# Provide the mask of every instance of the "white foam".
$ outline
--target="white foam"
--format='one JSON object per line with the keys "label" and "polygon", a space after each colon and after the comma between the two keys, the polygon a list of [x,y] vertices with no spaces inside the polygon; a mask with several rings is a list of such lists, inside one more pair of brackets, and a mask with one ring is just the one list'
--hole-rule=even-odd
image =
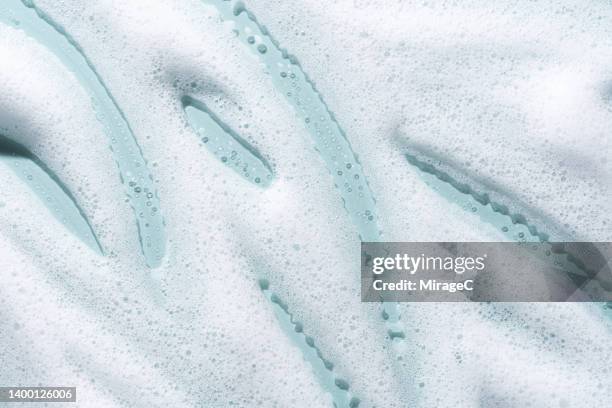
{"label": "white foam", "polygon": [[[0,126],[21,126],[15,135],[63,178],[92,222],[108,256],[96,256],[67,232],[10,172],[0,171],[4,207],[0,208],[0,240],[2,291],[0,310],[7,334],[16,322],[26,328],[6,341],[1,354],[25,356],[5,361],[8,383],[40,383],[60,379],[78,387],[84,406],[148,406],[152,405],[205,406],[329,406],[331,402],[308,363],[279,328],[270,304],[257,287],[257,279],[266,278],[335,369],[364,407],[443,406],[475,406],[482,402],[540,406],[609,405],[607,367],[610,356],[596,341],[609,336],[609,325],[596,307],[576,305],[502,306],[458,305],[413,305],[401,307],[406,339],[389,341],[379,306],[359,302],[359,240],[324,163],[307,132],[255,56],[236,40],[232,23],[222,21],[215,8],[198,1],[94,2],[44,0],[35,2],[78,42],[123,110],[154,176],[166,225],[167,256],[152,273],[139,255],[134,217],[125,198],[107,138],[92,111],[87,94],[61,62],[18,30],[0,26]],[[495,185],[490,193],[541,225],[552,223],[560,230],[582,239],[610,240],[610,176],[606,65],[612,52],[604,22],[593,25],[588,13],[596,10],[606,22],[611,12],[575,3],[573,12],[554,14],[558,1],[536,6],[471,1],[461,6],[384,3],[252,0],[246,5],[291,54],[295,54],[338,120],[360,160],[377,201],[384,240],[501,240],[499,231],[431,190],[402,154],[416,145],[446,158],[476,185]],[[218,160],[189,126],[180,101],[187,94],[202,101],[270,163],[276,178],[266,190],[250,184]],[[159,399],[131,392],[137,387],[162,393]]]}

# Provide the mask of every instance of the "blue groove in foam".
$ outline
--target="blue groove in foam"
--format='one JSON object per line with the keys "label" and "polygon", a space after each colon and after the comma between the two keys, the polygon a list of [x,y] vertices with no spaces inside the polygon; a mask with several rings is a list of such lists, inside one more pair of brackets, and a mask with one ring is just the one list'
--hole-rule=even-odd
{"label": "blue groove in foam", "polygon": [[[340,193],[345,208],[356,227],[362,241],[381,241],[381,232],[378,226],[375,208],[376,201],[365,176],[361,165],[346,136],[313,83],[301,68],[297,59],[281,47],[264,26],[260,25],[253,14],[240,2],[217,0],[201,0],[205,3],[214,6],[225,21],[233,22],[239,40],[253,51],[264,65],[273,83],[283,94],[305,126],[314,141],[314,146],[324,161]],[[404,326],[400,319],[397,303],[383,302],[382,307],[389,338],[397,345],[405,339]],[[328,380],[319,378],[325,387],[334,395],[335,390],[327,387]],[[335,400],[336,407],[348,406],[344,400]],[[308,350],[302,349],[305,356],[314,366],[314,361],[308,357]],[[349,402],[349,407],[359,405],[359,400]]]}
{"label": "blue groove in foam", "polygon": [[0,161],[8,166],[40,199],[54,216],[73,234],[95,251],[102,254],[102,249],[86,217],[69,190],[48,167],[24,147],[5,137],[0,135]]}
{"label": "blue groove in foam", "polygon": [[305,333],[303,325],[298,321],[296,321],[287,304],[281,300],[279,296],[271,291],[268,280],[262,279],[258,282],[265,297],[274,305],[273,309],[283,331],[292,342],[299,347],[303,354],[305,359],[311,364],[317,378],[322,386],[329,391],[336,407],[345,407],[354,408],[358,407],[360,403],[360,399],[352,394],[349,383],[334,373],[334,366],[332,362],[324,358],[323,354],[316,345],[314,339]]}
{"label": "blue groove in foam", "polygon": [[226,165],[233,169],[239,174],[254,184],[263,187],[268,187],[273,178],[272,168],[262,155],[252,146],[219,118],[203,103],[189,96],[184,96],[181,102],[190,125],[199,136],[202,142],[210,152]]}
{"label": "blue groove in foam", "polygon": [[0,6],[0,22],[20,29],[56,55],[78,80],[91,97],[92,105],[110,140],[110,147],[119,170],[122,182],[125,186],[128,199],[136,218],[142,252],[149,267],[158,267],[164,255],[166,243],[164,221],[161,213],[159,200],[153,179],[149,171],[141,150],[125,117],[93,65],[77,42],[59,25],[37,7],[33,0],[3,0]]}
{"label": "blue groove in foam", "polygon": [[[511,213],[506,205],[490,199],[488,193],[479,191],[474,187],[457,180],[449,174],[437,168],[426,160],[418,158],[415,154],[405,153],[406,160],[419,171],[419,175],[427,185],[447,200],[461,206],[464,210],[475,214],[483,221],[497,228],[507,240],[526,243],[535,242],[544,243],[540,251],[543,259],[547,259],[578,277],[591,279],[596,275],[597,271],[591,269],[583,262],[582,257],[573,253],[573,249],[562,242],[551,242],[548,235],[542,228],[530,223],[525,215],[518,213]],[[592,255],[600,253],[595,246],[589,243],[582,243],[584,250],[588,249]],[[606,280],[598,281],[607,289],[612,289],[612,284]]]}
{"label": "blue groove in foam", "polygon": [[312,137],[315,149],[319,152],[331,174],[334,182],[340,191],[344,206],[357,227],[362,240],[377,240],[380,236],[375,213],[375,199],[368,185],[360,163],[353,151],[344,133],[312,83],[300,67],[296,59],[280,48],[264,27],[260,26],[253,15],[245,9],[242,4],[225,1],[203,0],[206,4],[211,4],[218,9],[223,19],[234,22],[239,40],[253,51],[266,67],[275,86],[281,90]]}

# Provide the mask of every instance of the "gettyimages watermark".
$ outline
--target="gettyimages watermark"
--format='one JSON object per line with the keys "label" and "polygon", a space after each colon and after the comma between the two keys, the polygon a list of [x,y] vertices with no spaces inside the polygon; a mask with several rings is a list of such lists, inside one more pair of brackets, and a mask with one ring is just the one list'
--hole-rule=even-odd
{"label": "gettyimages watermark", "polygon": [[363,242],[361,248],[361,291],[362,301],[371,302],[389,301],[400,302],[452,302],[469,301],[498,302],[612,302],[612,273],[610,267],[612,256],[612,243],[606,242],[541,243],[521,242]]}

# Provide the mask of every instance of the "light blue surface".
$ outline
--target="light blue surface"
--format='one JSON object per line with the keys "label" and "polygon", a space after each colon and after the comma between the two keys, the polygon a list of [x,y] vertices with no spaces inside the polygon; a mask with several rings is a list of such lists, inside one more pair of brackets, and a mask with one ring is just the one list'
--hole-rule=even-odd
{"label": "light blue surface", "polygon": [[222,162],[251,182],[262,187],[267,187],[273,179],[272,169],[265,159],[251,146],[233,130],[225,124],[201,102],[189,97],[183,97],[183,107],[189,123],[199,136],[202,143]]}

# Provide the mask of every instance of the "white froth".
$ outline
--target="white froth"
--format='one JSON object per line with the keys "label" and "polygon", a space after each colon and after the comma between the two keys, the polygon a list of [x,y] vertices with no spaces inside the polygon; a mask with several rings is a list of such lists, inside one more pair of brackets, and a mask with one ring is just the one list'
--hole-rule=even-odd
{"label": "white froth", "polygon": [[[333,375],[346,380],[363,407],[515,405],[520,406],[603,406],[610,404],[607,341],[611,330],[601,309],[588,305],[405,305],[400,308],[407,338],[389,340],[379,306],[359,301],[359,238],[313,140],[255,55],[237,40],[233,23],[222,20],[215,7],[200,1],[96,2],[42,0],[34,2],[77,41],[122,109],[154,177],[165,222],[168,252],[158,270],[148,270],[138,247],[138,231],[103,129],[95,117],[87,93],[63,63],[20,30],[0,25],[0,129],[15,130],[8,136],[27,146],[63,180],[90,219],[107,255],[97,256],[70,234],[7,168],[0,167],[0,281],[0,326],[2,382],[13,384],[64,382],[78,388],[82,406],[169,406],[330,407],[331,399],[301,352],[280,329],[271,305],[259,289],[257,280],[266,279],[325,357],[334,364]],[[403,155],[432,153],[447,160],[439,166],[488,193],[546,231],[588,240],[610,240],[611,153],[607,130],[612,128],[610,81],[605,67],[612,63],[611,10],[590,3],[554,2],[466,2],[460,7],[447,2],[341,2],[251,0],[245,5],[288,51],[296,56],[342,127],[361,163],[377,202],[383,239],[391,241],[493,241],[505,239],[500,230],[434,192]],[[275,179],[267,189],[247,182],[207,150],[188,122],[180,102],[185,95],[198,99],[261,154],[272,167]]]}

